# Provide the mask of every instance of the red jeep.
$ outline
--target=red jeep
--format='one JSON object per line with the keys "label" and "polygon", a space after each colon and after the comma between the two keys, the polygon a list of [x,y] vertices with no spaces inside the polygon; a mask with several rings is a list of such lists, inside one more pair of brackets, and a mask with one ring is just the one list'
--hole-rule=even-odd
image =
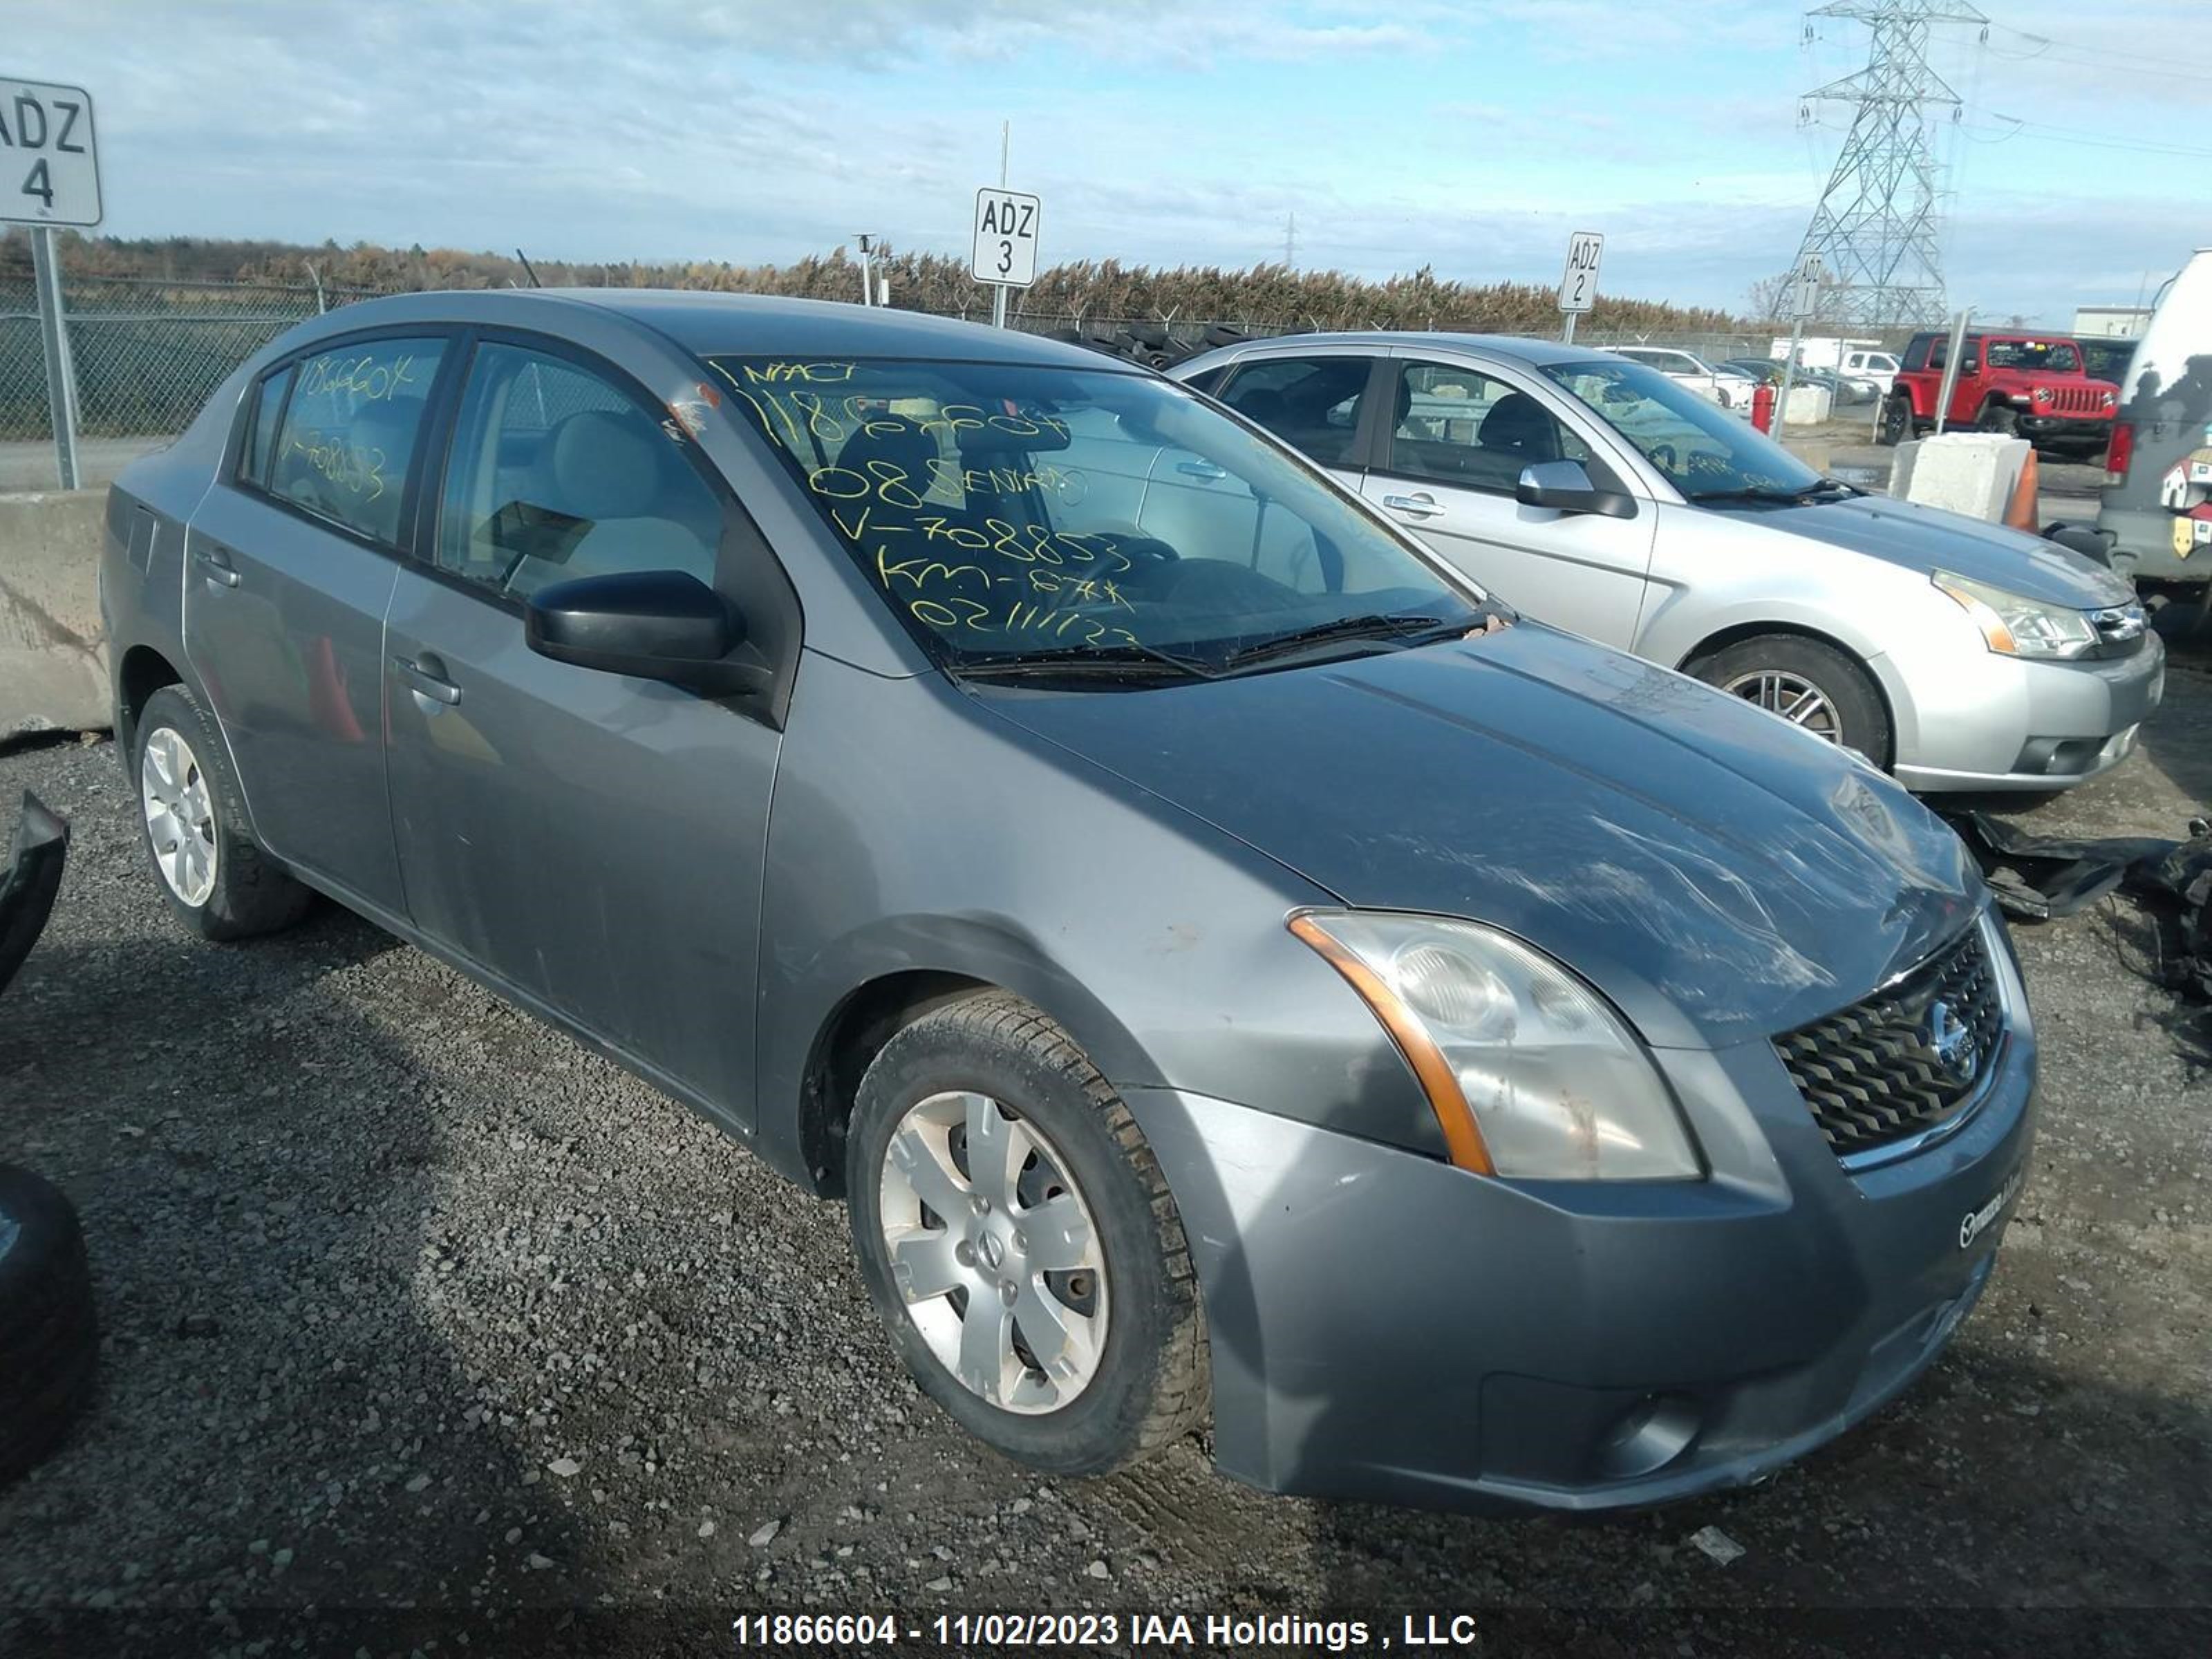
{"label": "red jeep", "polygon": [[[2085,457],[2103,451],[2110,437],[2119,391],[2112,382],[2088,376],[2081,345],[2073,339],[2044,334],[1969,332],[1946,419],[1947,428],[1974,429],[2027,438],[2039,447],[2069,450]],[[1924,331],[1912,336],[1880,419],[1879,441],[1891,445],[1933,428],[1950,338],[1945,331]]]}

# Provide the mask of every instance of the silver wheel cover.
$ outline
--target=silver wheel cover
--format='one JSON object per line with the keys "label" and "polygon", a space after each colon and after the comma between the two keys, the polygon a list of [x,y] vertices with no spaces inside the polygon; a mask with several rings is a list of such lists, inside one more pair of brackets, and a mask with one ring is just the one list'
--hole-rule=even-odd
{"label": "silver wheel cover", "polygon": [[1103,1258],[1091,1213],[1058,1150],[1032,1125],[981,1093],[957,1091],[933,1095],[907,1110],[890,1139],[878,1177],[878,1213],[883,1240],[906,1314],[936,1358],[970,1392],[1003,1410],[1034,1416],[1062,1408],[1080,1395],[1098,1372],[1110,1310]]}
{"label": "silver wheel cover", "polygon": [[1781,671],[1759,670],[1737,676],[1723,684],[1723,689],[1832,743],[1842,742],[1841,718],[1826,694],[1815,684],[1800,676]]}
{"label": "silver wheel cover", "polygon": [[209,781],[185,738],[166,725],[149,732],[143,750],[139,781],[149,842],[164,882],[184,904],[197,908],[212,894],[217,874],[218,857]]}

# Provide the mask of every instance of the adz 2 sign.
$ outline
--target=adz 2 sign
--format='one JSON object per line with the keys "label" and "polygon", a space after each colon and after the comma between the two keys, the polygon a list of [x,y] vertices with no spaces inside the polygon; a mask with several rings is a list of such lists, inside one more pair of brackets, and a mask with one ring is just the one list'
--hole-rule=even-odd
{"label": "adz 2 sign", "polygon": [[102,216],[91,100],[82,89],[67,86],[0,79],[0,222],[86,227],[97,226]]}

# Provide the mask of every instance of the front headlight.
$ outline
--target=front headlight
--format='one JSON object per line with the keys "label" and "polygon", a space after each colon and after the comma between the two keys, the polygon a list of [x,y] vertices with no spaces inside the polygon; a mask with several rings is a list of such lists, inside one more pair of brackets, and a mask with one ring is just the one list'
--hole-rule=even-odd
{"label": "front headlight", "polygon": [[1990,650],[2025,659],[2069,659],[2083,655],[2099,643],[2096,630],[2082,611],[2035,600],[1938,569],[1930,578],[1936,586],[1966,611],[1981,631]]}
{"label": "front headlight", "polygon": [[1635,1036],[1601,997],[1563,967],[1516,939],[1475,923],[1419,915],[1370,912],[1308,912],[1291,918],[1290,930],[1328,960],[1357,990],[1406,1055],[1429,1097],[1455,1164],[1482,1173],[1531,1179],[1679,1179],[1698,1177],[1701,1167],[1670,1093]]}

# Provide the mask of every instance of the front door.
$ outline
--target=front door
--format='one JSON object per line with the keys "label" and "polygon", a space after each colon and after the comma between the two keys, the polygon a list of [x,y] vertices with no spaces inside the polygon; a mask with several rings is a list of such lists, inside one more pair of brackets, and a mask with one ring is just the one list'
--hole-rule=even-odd
{"label": "front door", "polygon": [[1534,463],[1562,459],[1582,461],[1599,483],[1620,488],[1620,480],[1574,429],[1537,393],[1457,363],[1408,360],[1402,364],[1395,425],[1385,437],[1381,464],[1365,475],[1361,493],[1478,583],[1534,618],[1624,649],[1633,641],[1650,561],[1656,514],[1644,500],[1631,520],[1522,506],[1514,495],[1521,471]]}
{"label": "front door", "polygon": [[610,368],[514,343],[477,345],[456,417],[430,559],[401,572],[390,611],[388,661],[392,817],[409,914],[422,933],[749,1123],[761,881],[779,732],[740,708],[664,684],[559,664],[527,648],[522,601],[542,586],[568,578],[629,570],[681,569],[728,592],[731,559],[769,556],[735,522],[702,458]]}
{"label": "front door", "polygon": [[437,337],[383,337],[331,346],[267,374],[253,389],[250,432],[234,474],[216,483],[188,526],[184,618],[186,655],[228,740],[257,836],[280,860],[325,884],[393,913],[402,906],[391,832],[380,714],[385,616],[406,544],[413,458],[447,342]]}

